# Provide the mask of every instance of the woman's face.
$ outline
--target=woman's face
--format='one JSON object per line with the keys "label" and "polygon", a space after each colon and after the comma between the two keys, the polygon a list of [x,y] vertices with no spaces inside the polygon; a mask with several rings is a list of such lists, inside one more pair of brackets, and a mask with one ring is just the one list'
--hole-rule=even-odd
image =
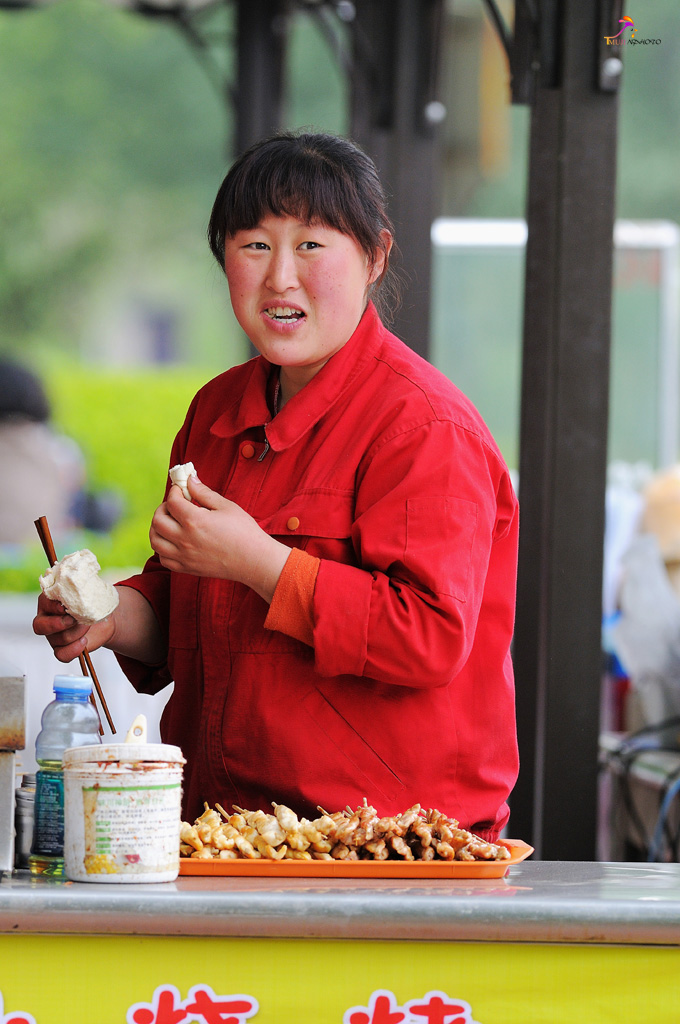
{"label": "woman's face", "polygon": [[284,398],[290,397],[310,380],[333,354],[343,347],[356,328],[366,307],[368,287],[381,273],[384,261],[382,253],[372,267],[358,243],[350,236],[327,226],[306,224],[292,217],[268,215],[253,229],[240,231],[225,245],[225,271],[236,318],[256,349],[272,363],[280,365]]}

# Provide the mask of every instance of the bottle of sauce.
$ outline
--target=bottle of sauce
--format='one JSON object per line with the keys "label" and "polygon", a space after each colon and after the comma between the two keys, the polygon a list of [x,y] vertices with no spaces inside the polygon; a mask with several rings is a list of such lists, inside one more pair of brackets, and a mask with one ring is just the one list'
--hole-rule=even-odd
{"label": "bottle of sauce", "polygon": [[36,779],[33,838],[29,863],[30,872],[36,875],[63,876],[64,814],[64,789],[62,760],[64,751],[73,747],[101,743],[99,716],[90,699],[93,684],[88,676],[56,675],[54,682],[55,699],[44,709],[41,720],[41,729],[36,740],[36,758],[39,768]]}

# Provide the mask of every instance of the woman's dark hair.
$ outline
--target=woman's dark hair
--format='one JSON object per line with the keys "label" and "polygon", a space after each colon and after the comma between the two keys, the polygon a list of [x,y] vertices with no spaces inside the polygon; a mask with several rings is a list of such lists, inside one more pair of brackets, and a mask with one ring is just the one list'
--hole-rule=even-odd
{"label": "woman's dark hair", "polygon": [[387,213],[387,200],[374,163],[358,146],[343,138],[331,134],[283,132],[252,145],[236,160],[221,185],[214,203],[208,227],[209,246],[220,267],[224,270],[225,242],[239,231],[253,229],[266,215],[291,216],[306,223],[319,223],[352,236],[373,264],[379,251],[385,253],[385,267],[370,291],[383,317],[389,312],[389,299],[397,300],[397,289],[388,271],[389,251],[381,234],[386,229],[393,237],[394,229]]}

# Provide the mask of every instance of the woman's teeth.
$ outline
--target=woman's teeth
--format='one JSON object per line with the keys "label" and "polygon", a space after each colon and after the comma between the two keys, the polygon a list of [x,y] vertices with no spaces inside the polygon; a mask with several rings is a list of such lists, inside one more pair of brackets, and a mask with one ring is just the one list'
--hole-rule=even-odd
{"label": "woman's teeth", "polygon": [[265,310],[266,315],[275,320],[286,323],[294,323],[305,315],[301,311],[287,307],[270,307]]}

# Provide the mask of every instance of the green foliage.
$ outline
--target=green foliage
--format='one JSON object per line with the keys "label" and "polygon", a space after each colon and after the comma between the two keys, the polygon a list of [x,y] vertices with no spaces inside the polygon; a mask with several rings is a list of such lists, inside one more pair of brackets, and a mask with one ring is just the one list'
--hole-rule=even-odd
{"label": "green foliage", "polygon": [[100,563],[104,566],[140,566],[150,554],[148,530],[153,512],[162,499],[166,480],[171,443],[180,426],[193,395],[206,380],[205,373],[176,368],[143,370],[135,373],[93,371],[76,367],[55,372],[50,380],[56,423],[64,433],[78,441],[85,455],[90,487],[120,490],[124,501],[124,516],[111,535],[108,548],[101,551]]}
{"label": "green foliage", "polygon": [[[191,398],[207,379],[205,372],[183,368],[152,369],[131,373],[86,369],[76,364],[65,364],[51,366],[47,383],[54,410],[54,426],[78,442],[86,458],[89,487],[95,490],[114,490],[122,498],[124,514],[110,534],[84,533],[62,540],[58,556],[84,546],[93,550],[104,570],[133,570],[142,566],[151,553],[148,532],[153,512],[163,498],[171,444],[182,423]],[[0,557],[0,589],[7,591],[36,591],[38,575],[46,570],[44,554],[37,543],[18,555]]]}
{"label": "green foliage", "polygon": [[[63,0],[35,10],[0,11],[0,167],[0,321],[3,325],[1,348],[36,353],[47,343],[84,359],[103,358],[94,336],[103,320],[126,320],[149,308],[168,310],[176,320],[175,359],[222,365],[225,327],[229,344],[235,344],[238,333],[225,315],[222,287],[215,288],[216,272],[204,236],[215,192],[231,158],[234,112],[225,95],[234,78],[233,4],[216,5],[201,14],[195,26],[207,45],[202,61],[172,19],[141,17],[99,0]],[[291,68],[288,76],[289,124],[340,130],[346,125],[342,74],[312,18],[297,14],[291,21]]]}
{"label": "green foliage", "polygon": [[[129,303],[167,279],[167,253],[182,253],[187,264],[197,260],[213,195],[224,169],[227,129],[225,108],[177,31],[169,24],[146,21],[97,0],[63,0],[38,11],[0,12],[0,166],[0,199],[2,242],[0,249],[0,321],[3,325],[3,347],[33,350],[44,336],[75,355],[87,348],[89,322],[97,315],[93,305],[107,280],[125,279]],[[182,261],[175,256],[172,274],[182,276]],[[191,300],[176,300],[183,310],[193,311]]]}
{"label": "green foliage", "polygon": [[38,577],[46,570],[46,562],[44,554],[40,546],[37,542],[19,555],[15,553],[7,554],[0,550],[0,588],[1,592],[22,593],[39,593]]}

